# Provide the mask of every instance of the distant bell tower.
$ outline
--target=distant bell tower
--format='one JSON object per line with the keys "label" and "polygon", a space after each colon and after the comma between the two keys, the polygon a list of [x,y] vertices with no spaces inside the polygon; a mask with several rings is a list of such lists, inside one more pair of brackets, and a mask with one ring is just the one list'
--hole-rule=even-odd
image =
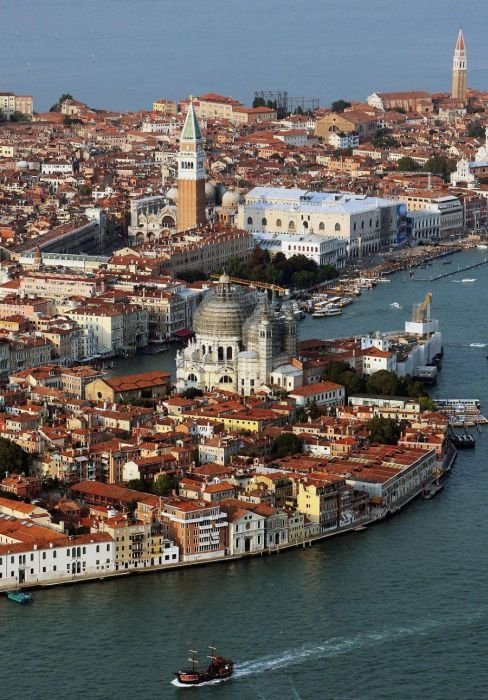
{"label": "distant bell tower", "polygon": [[460,28],[458,35],[453,59],[452,82],[451,97],[460,100],[464,103],[466,102],[466,87],[467,65],[467,58],[465,44],[462,31]]}
{"label": "distant bell tower", "polygon": [[180,139],[180,146],[177,160],[178,164],[178,197],[177,208],[178,230],[181,231],[201,225],[205,223],[205,156],[202,135],[191,99]]}

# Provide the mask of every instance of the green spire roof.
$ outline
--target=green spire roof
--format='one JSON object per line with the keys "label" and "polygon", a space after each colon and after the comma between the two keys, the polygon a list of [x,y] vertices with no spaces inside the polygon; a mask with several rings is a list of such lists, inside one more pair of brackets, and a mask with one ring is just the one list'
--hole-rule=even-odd
{"label": "green spire roof", "polygon": [[181,136],[181,140],[192,141],[198,140],[202,138],[201,130],[200,129],[195,111],[194,109],[193,102],[190,101],[189,107]]}

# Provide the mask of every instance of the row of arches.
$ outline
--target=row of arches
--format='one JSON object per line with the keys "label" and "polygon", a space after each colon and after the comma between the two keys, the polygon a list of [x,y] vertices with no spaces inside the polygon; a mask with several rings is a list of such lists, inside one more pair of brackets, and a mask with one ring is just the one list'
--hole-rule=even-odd
{"label": "row of arches", "polygon": [[[233,350],[232,346],[228,346],[225,348],[222,346],[218,346],[217,351],[217,357],[218,361],[233,360]],[[205,356],[206,352],[211,353],[212,351],[212,346],[202,345],[202,354]]]}
{"label": "row of arches", "polygon": [[[288,231],[296,231],[296,226],[294,221],[289,221],[288,226]],[[282,228],[283,224],[281,219],[277,218],[275,224],[275,228]],[[336,223],[334,227],[334,232],[341,232],[341,223]],[[320,231],[325,231],[325,226],[324,222],[319,222],[318,229]],[[253,217],[249,216],[247,219],[247,225],[252,227],[253,223]],[[268,223],[265,217],[261,221],[261,226],[267,226]],[[308,222],[304,221],[303,226],[304,230],[309,228]]]}
{"label": "row of arches", "polygon": [[[219,383],[225,384],[229,384],[233,382],[233,378],[228,375],[224,375],[219,379]],[[193,373],[190,373],[187,378],[187,381],[192,382],[197,382],[198,380],[197,376]]]}

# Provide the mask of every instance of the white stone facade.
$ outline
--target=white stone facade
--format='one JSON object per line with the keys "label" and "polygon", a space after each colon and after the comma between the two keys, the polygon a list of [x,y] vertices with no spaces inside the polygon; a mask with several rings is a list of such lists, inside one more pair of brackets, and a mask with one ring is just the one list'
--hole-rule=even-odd
{"label": "white stone facade", "polygon": [[237,226],[252,233],[269,233],[299,235],[317,234],[326,237],[345,240],[348,257],[358,257],[376,252],[383,245],[389,245],[396,242],[399,228],[398,206],[389,200],[346,193],[321,193],[297,189],[255,187],[245,196],[245,203],[240,206],[237,218]]}

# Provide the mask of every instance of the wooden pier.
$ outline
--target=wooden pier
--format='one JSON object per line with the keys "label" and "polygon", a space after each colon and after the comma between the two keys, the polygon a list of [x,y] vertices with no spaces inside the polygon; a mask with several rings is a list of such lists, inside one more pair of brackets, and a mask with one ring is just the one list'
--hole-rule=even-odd
{"label": "wooden pier", "polygon": [[488,259],[485,259],[481,261],[464,267],[458,268],[455,270],[450,270],[447,272],[428,278],[413,278],[417,281],[434,281],[454,276],[466,271],[480,267],[488,264]]}

